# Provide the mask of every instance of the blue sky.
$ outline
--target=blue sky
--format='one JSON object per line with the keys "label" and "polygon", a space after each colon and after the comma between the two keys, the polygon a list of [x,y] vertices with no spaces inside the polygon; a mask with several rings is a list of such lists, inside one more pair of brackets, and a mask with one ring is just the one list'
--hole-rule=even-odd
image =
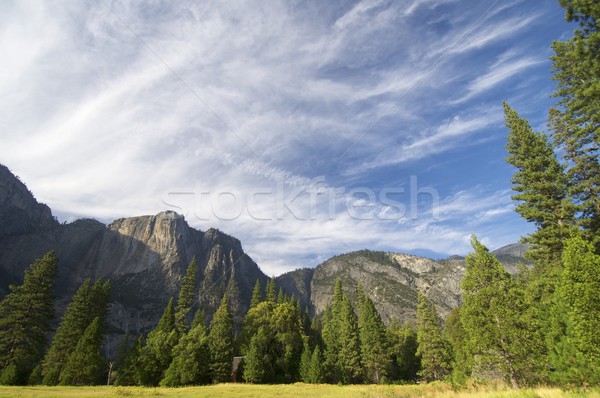
{"label": "blue sky", "polygon": [[401,1],[123,2],[102,1],[60,2],[12,1],[0,3],[0,108],[0,158],[62,222],[90,216],[107,223],[116,218],[174,210],[183,214],[192,226],[204,230],[214,226],[240,239],[246,251],[270,276],[303,266],[315,266],[332,255],[365,248],[442,256],[467,253],[472,233],[493,249],[516,241],[533,228],[514,214],[510,188],[511,167],[504,163],[506,131],[502,116],[502,100],[506,100],[538,129],[543,130],[553,88],[550,60],[552,40],[567,38],[574,27],[564,23],[564,11],[553,0],[519,1],[405,0]]}

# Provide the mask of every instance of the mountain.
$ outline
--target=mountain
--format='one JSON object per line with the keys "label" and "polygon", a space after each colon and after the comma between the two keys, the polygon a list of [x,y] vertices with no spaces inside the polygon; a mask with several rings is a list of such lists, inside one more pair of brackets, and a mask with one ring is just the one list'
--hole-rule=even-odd
{"label": "mountain", "polygon": [[128,329],[134,333],[144,332],[155,326],[170,297],[176,297],[181,278],[192,258],[196,257],[200,266],[198,301],[210,316],[226,290],[230,291],[230,297],[236,308],[236,320],[239,324],[248,307],[253,287],[257,278],[264,286],[268,278],[251,258],[244,253],[240,241],[216,229],[209,229],[204,232],[190,227],[182,216],[168,211],[156,215],[117,219],[107,226],[93,219],[83,219],[67,224],[58,224],[46,205],[38,203],[23,183],[4,166],[0,166],[0,297],[5,295],[9,283],[21,283],[24,268],[50,250],[55,251],[59,260],[59,276],[57,282],[57,315],[63,311],[72,294],[86,278],[109,278],[112,285],[112,303],[109,322],[111,333],[119,334]]}
{"label": "mountain", "polygon": [[[347,295],[354,301],[358,284],[362,284],[364,291],[374,302],[383,320],[387,325],[395,318],[402,322],[414,322],[416,317],[417,295],[419,291],[424,292],[435,305],[440,315],[444,317],[454,308],[460,305],[461,299],[460,283],[465,273],[465,257],[453,256],[444,260],[437,260],[405,254],[362,250],[336,256],[319,265],[314,269],[301,269],[286,273],[277,278],[277,285],[282,287],[287,294],[293,294],[305,305],[309,305],[313,314],[322,312],[332,299],[335,280],[339,278]],[[494,252],[510,273],[515,273],[517,262],[527,262],[522,258],[527,246],[522,244],[513,244],[499,249]]]}
{"label": "mountain", "polygon": [[[126,330],[135,333],[145,332],[154,327],[169,299],[177,296],[180,280],[193,257],[197,258],[200,267],[198,303],[210,316],[225,292],[229,292],[238,328],[249,305],[253,286],[258,278],[264,288],[268,278],[251,258],[245,254],[240,241],[216,229],[201,231],[190,227],[182,215],[169,211],[151,215],[118,219],[107,225],[92,219],[83,219],[67,224],[58,223],[47,206],[38,202],[24,184],[5,167],[0,164],[0,298],[6,294],[9,283],[21,283],[24,268],[50,250],[55,250],[59,261],[59,276],[57,282],[57,316],[61,314],[73,293],[86,278],[109,278],[112,285],[112,302],[109,321],[111,336],[115,338]],[[460,304],[460,283],[465,271],[464,257],[454,256],[442,261],[405,254],[363,250],[333,257],[315,268],[302,268],[276,277],[276,286],[298,299],[314,313],[320,313],[332,299],[333,286],[336,278],[340,278],[350,298],[354,299],[359,281],[375,304],[385,322],[389,323],[394,317],[405,322],[414,322],[418,291],[425,292],[443,317]],[[527,246],[515,243],[494,252],[510,272],[515,272],[517,263],[524,261],[523,254]]]}

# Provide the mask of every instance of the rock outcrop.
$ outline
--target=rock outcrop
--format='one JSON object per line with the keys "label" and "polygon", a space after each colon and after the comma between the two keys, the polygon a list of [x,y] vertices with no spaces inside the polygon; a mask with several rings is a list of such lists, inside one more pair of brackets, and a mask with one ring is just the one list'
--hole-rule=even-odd
{"label": "rock outcrop", "polygon": [[38,203],[26,187],[2,165],[0,172],[0,295],[6,294],[9,283],[19,283],[27,266],[50,250],[54,250],[59,260],[59,276],[57,282],[57,314],[61,313],[72,294],[86,278],[96,279],[100,278],[111,279],[112,288],[112,303],[109,321],[111,332],[118,334],[127,329],[134,333],[144,332],[155,326],[169,299],[177,294],[181,279],[193,257],[199,261],[200,270],[197,308],[202,306],[209,316],[217,306],[226,290],[232,293],[232,301],[236,303],[236,320],[246,311],[254,284],[257,279],[265,286],[267,278],[252,259],[245,254],[239,241],[214,228],[204,232],[190,227],[181,215],[168,211],[155,215],[118,219],[107,226],[95,220],[85,219],[62,225],[56,222],[47,206]]}
{"label": "rock outcrop", "polygon": [[[287,294],[294,294],[303,304],[309,306],[313,314],[319,314],[332,302],[335,280],[339,278],[347,295],[354,302],[358,283],[362,284],[364,291],[374,302],[384,322],[389,324],[392,319],[397,319],[401,322],[414,322],[416,318],[417,295],[419,291],[424,292],[437,308],[440,316],[444,317],[454,308],[460,305],[461,301],[460,283],[465,273],[465,259],[456,255],[445,260],[435,260],[406,254],[378,252],[362,250],[333,257],[310,271],[303,269],[290,272],[277,278],[277,284],[282,287]],[[526,246],[518,244],[496,250],[500,260],[508,260],[505,264],[509,272],[514,272],[516,262],[524,262],[523,256]]]}

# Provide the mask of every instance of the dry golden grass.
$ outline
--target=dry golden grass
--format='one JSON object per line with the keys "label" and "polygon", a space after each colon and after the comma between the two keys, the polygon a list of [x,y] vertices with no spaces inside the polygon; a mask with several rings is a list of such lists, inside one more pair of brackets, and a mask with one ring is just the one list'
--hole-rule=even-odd
{"label": "dry golden grass", "polygon": [[316,385],[297,383],[288,385],[269,385],[223,384],[209,386],[176,388],[109,387],[104,386],[88,387],[8,387],[0,386],[0,397],[21,398],[71,398],[150,397],[154,396],[184,398],[222,397],[257,398],[283,397],[300,398],[427,398],[566,398],[600,398],[600,390],[590,390],[585,392],[565,391],[555,388],[545,388],[514,390],[499,385],[475,386],[457,390],[444,383],[434,383],[423,385],[392,386],[388,385],[356,385],[352,386]]}

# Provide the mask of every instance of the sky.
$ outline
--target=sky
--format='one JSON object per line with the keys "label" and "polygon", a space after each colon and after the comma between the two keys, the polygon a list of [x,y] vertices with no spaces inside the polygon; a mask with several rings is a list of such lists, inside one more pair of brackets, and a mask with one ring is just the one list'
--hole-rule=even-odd
{"label": "sky", "polygon": [[88,216],[108,224],[116,218],[152,214],[168,210],[183,214],[190,225],[203,231],[213,227],[236,237],[268,276],[303,267],[312,267],[337,254],[363,249],[403,252],[439,258],[469,253],[472,233],[492,250],[513,242],[534,229],[514,212],[510,179],[514,170],[504,161],[507,130],[503,123],[502,101],[507,101],[538,130],[543,132],[554,86],[551,76],[551,41],[567,39],[575,27],[564,22],[564,12],[556,1],[538,0],[260,1],[42,1],[10,0],[0,4],[0,161],[23,180],[39,201],[48,204],[62,223]]}

